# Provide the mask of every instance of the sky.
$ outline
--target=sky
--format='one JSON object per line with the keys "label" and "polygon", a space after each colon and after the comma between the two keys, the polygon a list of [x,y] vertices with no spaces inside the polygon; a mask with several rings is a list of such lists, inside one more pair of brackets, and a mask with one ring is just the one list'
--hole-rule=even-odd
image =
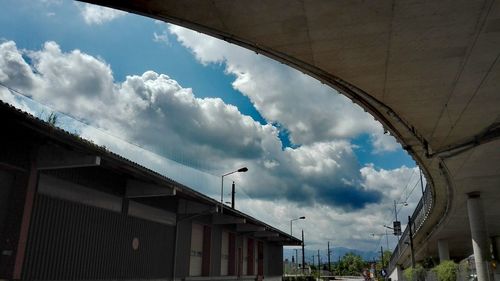
{"label": "sky", "polygon": [[[413,160],[372,116],[330,87],[285,65],[235,45],[177,26],[140,16],[82,3],[63,0],[0,0],[0,99],[44,119],[51,112],[58,112],[59,126],[215,198],[220,198],[220,175],[244,166],[250,171],[227,176],[225,186],[228,191],[232,180],[237,184],[236,208],[289,233],[290,220],[302,216],[307,219],[294,222],[294,235],[304,228],[307,249],[325,249],[328,240],[334,246],[376,251],[385,243],[385,225],[391,225],[394,215],[394,202],[408,201],[408,206],[397,205],[400,219],[410,215],[421,196],[418,168]],[[390,248],[397,241],[390,235]]]}

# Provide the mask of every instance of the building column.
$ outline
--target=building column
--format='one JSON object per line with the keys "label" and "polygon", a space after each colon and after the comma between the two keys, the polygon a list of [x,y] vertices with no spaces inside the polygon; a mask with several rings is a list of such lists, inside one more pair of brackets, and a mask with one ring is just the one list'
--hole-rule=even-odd
{"label": "building column", "polygon": [[467,205],[473,249],[478,281],[489,281],[490,279],[488,273],[489,271],[487,263],[488,263],[487,259],[489,254],[489,243],[485,220],[479,192],[468,193]]}
{"label": "building column", "polygon": [[438,247],[439,257],[440,263],[447,260],[450,260],[449,249],[448,240],[438,240]]}

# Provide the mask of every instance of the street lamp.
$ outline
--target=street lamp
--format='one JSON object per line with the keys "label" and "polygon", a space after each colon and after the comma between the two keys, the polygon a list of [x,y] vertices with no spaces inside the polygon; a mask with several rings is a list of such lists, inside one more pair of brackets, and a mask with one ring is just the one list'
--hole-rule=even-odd
{"label": "street lamp", "polygon": [[223,197],[224,178],[224,177],[230,175],[234,173],[241,172],[247,172],[248,170],[248,168],[247,167],[243,167],[239,169],[225,174],[221,176],[221,201],[220,199],[221,206],[221,213],[223,213],[224,204]]}
{"label": "street lamp", "polygon": [[399,203],[399,205],[408,206],[408,204],[405,200],[405,202],[397,202],[395,199],[394,201],[394,209],[395,217],[395,221],[398,221],[397,216],[397,207],[396,207]]}
{"label": "street lamp", "polygon": [[293,236],[293,232],[292,229],[293,231],[292,225],[293,221],[304,219],[305,219],[305,216],[303,216],[290,220],[290,235]]}

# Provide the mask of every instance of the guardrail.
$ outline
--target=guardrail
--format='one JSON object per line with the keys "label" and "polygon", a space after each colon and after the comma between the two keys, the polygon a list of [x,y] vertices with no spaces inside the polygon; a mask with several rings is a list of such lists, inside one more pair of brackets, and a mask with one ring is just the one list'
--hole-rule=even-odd
{"label": "guardrail", "polygon": [[[432,190],[429,185],[427,185],[423,195],[419,201],[411,217],[413,236],[420,230],[425,221],[429,215],[433,205],[433,201]],[[401,255],[409,246],[403,242],[409,240],[409,230],[408,226],[407,226],[401,236],[396,247],[393,252],[388,266],[388,272],[393,272],[394,269]]]}

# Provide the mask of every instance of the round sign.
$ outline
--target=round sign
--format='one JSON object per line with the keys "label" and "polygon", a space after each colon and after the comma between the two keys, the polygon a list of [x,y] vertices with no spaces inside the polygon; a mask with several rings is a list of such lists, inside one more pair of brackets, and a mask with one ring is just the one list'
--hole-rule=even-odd
{"label": "round sign", "polygon": [[139,239],[136,237],[134,237],[132,241],[132,246],[133,250],[138,250],[139,246]]}

